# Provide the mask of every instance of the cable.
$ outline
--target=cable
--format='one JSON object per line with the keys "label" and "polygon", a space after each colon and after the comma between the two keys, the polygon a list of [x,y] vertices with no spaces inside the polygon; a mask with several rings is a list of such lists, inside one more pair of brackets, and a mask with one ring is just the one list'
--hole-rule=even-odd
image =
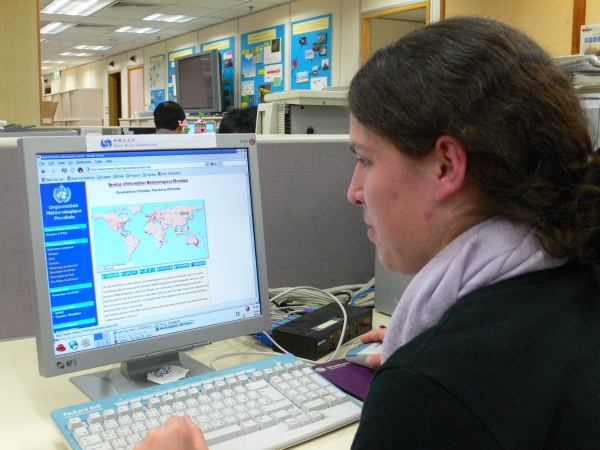
{"label": "cable", "polygon": [[[302,286],[282,288],[269,288],[271,310],[270,311],[272,321],[286,318],[291,315],[304,312],[306,308],[311,307],[317,308],[333,302],[337,303],[342,311],[343,317],[343,325],[342,330],[346,330],[348,321],[347,314],[342,302],[335,295],[342,295],[347,298],[346,303],[358,304],[359,299],[362,305],[369,303],[373,298],[373,287],[376,279],[372,279],[363,285],[357,284],[324,289],[320,289],[308,286]],[[212,369],[219,370],[214,363],[220,359],[241,355],[266,355],[273,356],[273,352],[237,352],[224,354],[214,358],[209,362]],[[344,343],[341,335],[334,351],[325,362],[332,361],[342,347],[353,343],[358,337]],[[284,353],[290,353],[282,347],[267,333],[263,331],[262,334]],[[320,362],[302,358],[297,358],[308,364],[316,364]],[[286,300],[287,304],[281,304]],[[295,295],[290,295],[295,292]]]}

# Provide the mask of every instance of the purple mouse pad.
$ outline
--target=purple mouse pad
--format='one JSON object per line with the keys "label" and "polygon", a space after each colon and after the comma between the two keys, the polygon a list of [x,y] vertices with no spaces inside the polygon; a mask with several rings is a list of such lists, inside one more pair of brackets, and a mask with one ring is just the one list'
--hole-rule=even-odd
{"label": "purple mouse pad", "polygon": [[366,395],[375,370],[349,362],[344,359],[340,359],[329,362],[313,365],[312,369],[348,394],[363,401]]}

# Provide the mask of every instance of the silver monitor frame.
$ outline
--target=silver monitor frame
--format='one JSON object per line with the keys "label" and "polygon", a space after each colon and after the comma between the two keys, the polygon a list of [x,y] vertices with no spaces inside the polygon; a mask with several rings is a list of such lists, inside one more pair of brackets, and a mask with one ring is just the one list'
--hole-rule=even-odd
{"label": "silver monitor frame", "polygon": [[[248,148],[249,178],[251,193],[257,271],[261,311],[261,316],[151,338],[55,357],[45,252],[37,160],[36,155],[40,153],[87,153],[86,137],[27,137],[18,140],[24,200],[25,231],[27,242],[39,369],[40,376],[50,377],[121,362],[121,368],[110,369],[98,374],[94,379],[80,380],[80,384],[73,380],[90,398],[104,397],[149,385],[145,375],[167,363],[174,363],[192,369],[188,375],[199,373],[210,369],[195,364],[191,358],[185,356],[181,352],[212,342],[259,332],[270,328],[271,324],[262,212],[255,134],[216,135],[216,148]],[[143,138],[180,140],[181,148],[208,148],[194,145],[192,136],[181,136],[149,135]],[[154,359],[137,357],[150,353],[158,354]]]}

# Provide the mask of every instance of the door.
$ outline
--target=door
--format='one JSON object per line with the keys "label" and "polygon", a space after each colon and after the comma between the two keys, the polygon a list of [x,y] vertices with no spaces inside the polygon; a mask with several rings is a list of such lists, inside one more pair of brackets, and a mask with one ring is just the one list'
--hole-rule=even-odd
{"label": "door", "polygon": [[372,53],[414,30],[424,27],[429,23],[429,1],[369,13],[361,15],[361,52],[360,59],[361,65],[365,63]]}
{"label": "door", "polygon": [[121,71],[117,71],[108,74],[108,104],[109,126],[119,126],[119,118],[122,118],[121,93]]}
{"label": "door", "polygon": [[129,105],[129,117],[134,117],[135,111],[144,111],[144,69],[142,65],[137,67],[131,68],[128,69]]}

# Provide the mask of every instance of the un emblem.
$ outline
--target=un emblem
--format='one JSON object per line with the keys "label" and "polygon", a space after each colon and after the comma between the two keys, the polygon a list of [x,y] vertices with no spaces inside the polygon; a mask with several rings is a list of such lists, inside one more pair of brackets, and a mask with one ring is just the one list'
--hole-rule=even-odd
{"label": "un emblem", "polygon": [[64,187],[61,183],[61,185],[53,190],[53,196],[55,200],[59,203],[64,203],[68,202],[71,198],[71,191],[68,187]]}
{"label": "un emblem", "polygon": [[101,140],[100,145],[104,148],[108,148],[112,147],[112,141],[109,139],[103,139],[105,140]]}

